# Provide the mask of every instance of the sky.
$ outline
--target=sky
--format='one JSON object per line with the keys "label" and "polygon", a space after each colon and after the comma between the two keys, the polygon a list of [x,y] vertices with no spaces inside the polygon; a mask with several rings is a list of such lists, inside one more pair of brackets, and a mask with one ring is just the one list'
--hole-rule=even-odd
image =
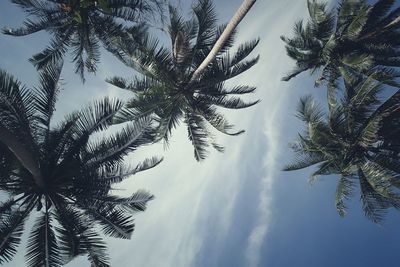
{"label": "sky", "polygon": [[[112,266],[167,267],[268,267],[294,266],[298,267],[375,266],[398,266],[398,246],[400,239],[399,214],[391,209],[383,225],[375,225],[363,216],[358,194],[350,201],[348,214],[342,219],[334,208],[334,194],[338,178],[334,176],[324,177],[311,186],[307,180],[312,169],[293,172],[280,172],[281,168],[292,158],[288,145],[302,129],[302,125],[294,116],[298,99],[303,95],[312,94],[324,105],[326,92],[321,88],[313,88],[313,78],[305,72],[289,82],[282,82],[281,78],[294,64],[286,55],[280,35],[291,35],[293,23],[307,17],[306,0],[259,0],[239,26],[238,44],[258,37],[262,40],[253,55],[260,54],[260,62],[253,68],[229,83],[258,86],[257,92],[246,99],[262,99],[258,105],[244,110],[224,112],[230,120],[239,129],[246,129],[246,134],[236,137],[218,136],[218,140],[227,147],[225,153],[211,152],[208,158],[200,163],[196,162],[184,127],[180,127],[174,132],[169,148],[165,151],[162,144],[157,144],[140,149],[128,157],[127,161],[137,162],[154,155],[163,156],[165,160],[157,168],[135,175],[118,186],[119,194],[128,195],[139,189],[146,189],[157,197],[150,203],[146,211],[136,216],[136,228],[131,240],[105,238],[109,247]],[[89,75],[84,86],[72,71],[73,67],[68,56],[62,75],[63,88],[57,104],[56,120],[96,99],[106,96],[116,97],[126,100],[131,95],[104,82],[105,78],[115,75],[126,77],[132,77],[133,72],[105,51],[102,55],[102,62],[96,75]],[[45,33],[38,33],[33,35],[19,38],[0,35],[0,68],[14,75],[30,88],[37,83],[37,75],[34,68],[27,60],[46,46],[49,36]],[[20,25],[25,17],[10,1],[0,1],[0,27]],[[220,0],[215,2],[220,23],[227,22],[240,4],[241,0]],[[21,244],[14,260],[4,266],[24,266],[25,244]],[[84,256],[70,262],[67,266],[72,267],[90,265]],[[180,1],[182,12],[189,15],[191,1]],[[29,220],[26,229],[30,229]]]}

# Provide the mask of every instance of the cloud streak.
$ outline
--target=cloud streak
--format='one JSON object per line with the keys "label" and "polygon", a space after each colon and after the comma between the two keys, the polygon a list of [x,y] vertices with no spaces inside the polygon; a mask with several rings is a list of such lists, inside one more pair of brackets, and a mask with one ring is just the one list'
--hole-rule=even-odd
{"label": "cloud streak", "polygon": [[[257,87],[264,90],[263,101],[260,105],[264,105],[263,113],[265,118],[263,123],[264,127],[263,132],[263,136],[266,140],[267,146],[264,158],[264,166],[265,170],[264,175],[259,182],[259,200],[257,208],[258,213],[258,217],[254,226],[248,238],[245,253],[247,263],[246,266],[253,267],[259,266],[262,252],[261,249],[268,233],[268,226],[270,221],[273,181],[280,169],[280,164],[277,159],[281,143],[280,138],[282,134],[280,127],[280,114],[285,111],[285,100],[289,96],[288,85],[282,82],[281,78],[292,64],[286,55],[283,44],[279,37],[283,34],[291,33],[293,24],[306,13],[305,6],[303,1],[265,1],[261,1],[255,6],[257,14],[253,14],[253,18],[258,18],[253,22],[261,25],[256,30],[259,32],[266,31],[265,35],[261,35],[262,45],[261,52],[263,61],[261,62],[262,68],[257,70],[259,73],[252,73],[256,77],[264,77],[258,80]],[[277,14],[285,14],[277,18]]]}

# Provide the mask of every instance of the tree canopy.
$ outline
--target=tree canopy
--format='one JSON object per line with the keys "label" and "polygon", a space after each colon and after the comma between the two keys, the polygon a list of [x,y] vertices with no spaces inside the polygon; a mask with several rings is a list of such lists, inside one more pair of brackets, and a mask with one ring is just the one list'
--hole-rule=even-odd
{"label": "tree canopy", "polygon": [[126,36],[126,30],[129,29],[131,33],[136,32],[133,41],[139,40],[147,29],[145,22],[152,18],[156,18],[157,14],[162,16],[164,4],[162,0],[90,0],[11,0],[14,4],[18,5],[28,16],[22,27],[16,29],[4,28],[3,33],[15,36],[24,36],[44,30],[52,36],[50,43],[43,51],[33,56],[30,61],[39,69],[55,63],[64,57],[62,56],[69,51],[75,64],[75,72],[79,74],[84,82],[85,70],[94,73],[100,60],[101,46],[113,53],[118,53],[113,43],[114,38]]}
{"label": "tree canopy", "polygon": [[306,23],[301,20],[294,25],[294,37],[281,37],[284,42],[288,56],[296,61],[296,67],[282,80],[287,81],[308,69],[313,73],[318,72],[316,85],[326,82],[330,99],[332,101],[338,78],[342,77],[360,75],[365,78],[369,77],[390,85],[399,87],[396,79],[400,74],[397,68],[400,67],[399,51],[400,45],[400,35],[399,31],[400,25],[400,8],[394,8],[395,0],[380,0],[371,5],[364,0],[341,0],[336,11],[327,9],[327,3],[314,0],[308,0],[308,9],[310,17]]}
{"label": "tree canopy", "polygon": [[135,76],[132,82],[120,77],[109,78],[108,82],[119,87],[133,92],[134,96],[127,104],[125,109],[118,113],[115,118],[116,123],[126,122],[139,117],[151,117],[158,122],[158,136],[168,142],[172,131],[182,121],[186,124],[189,138],[194,148],[194,155],[197,160],[205,159],[208,146],[222,151],[223,147],[217,143],[214,136],[210,130],[214,129],[228,135],[239,135],[245,131],[232,131],[233,127],[218,110],[220,107],[230,109],[239,109],[246,108],[258,103],[258,100],[247,102],[242,100],[241,96],[256,91],[254,86],[243,85],[227,86],[225,82],[245,72],[258,62],[259,56],[247,59],[259,42],[259,39],[240,44],[235,52],[230,52],[235,40],[235,32],[228,37],[215,57],[199,77],[192,81],[192,76],[210,52],[214,45],[220,37],[226,25],[218,26],[215,12],[212,2],[208,0],[201,0],[193,9],[194,17],[187,21],[180,15],[177,9],[170,7],[170,20],[168,28],[168,33],[171,43],[171,49],[159,45],[158,41],[150,36],[145,36],[139,49],[132,43],[131,38],[123,38],[118,40],[118,45],[122,52],[119,58],[127,65],[131,67],[143,76]]}
{"label": "tree canopy", "polygon": [[399,190],[400,164],[398,138],[400,132],[398,111],[400,107],[400,90],[384,101],[380,101],[382,84],[375,82],[373,78],[365,79],[355,79],[347,83],[340,103],[325,116],[312,97],[308,96],[301,99],[298,106],[298,117],[306,123],[306,131],[299,135],[297,141],[291,146],[296,155],[296,160],[285,166],[284,170],[289,171],[301,169],[318,164],[310,179],[314,181],[319,175],[340,175],[336,192],[336,207],[340,215],[344,216],[346,209],[345,200],[351,198],[357,179],[360,187],[363,209],[367,217],[375,222],[381,222],[388,207],[399,208],[400,200]]}
{"label": "tree canopy", "polygon": [[93,134],[106,129],[112,123],[112,118],[123,105],[120,101],[106,98],[78,111],[72,113],[54,126],[52,121],[59,88],[61,64],[41,71],[39,86],[31,90],[26,89],[15,78],[3,71],[0,73],[0,190],[10,197],[0,205],[0,262],[10,261],[16,253],[27,218],[35,214],[37,218],[29,237],[26,257],[28,266],[61,266],[77,255],[86,255],[93,266],[109,266],[109,259],[106,252],[106,245],[99,234],[99,226],[103,233],[112,237],[129,239],[134,229],[133,215],[137,212],[145,210],[147,202],[153,199],[153,195],[141,189],[127,198],[112,194],[115,184],[138,172],[149,169],[159,164],[162,159],[154,158],[148,159],[137,165],[127,165],[123,160],[126,155],[142,145],[152,143],[154,135],[150,122],[143,119],[131,123],[118,132],[99,138],[90,138]]}

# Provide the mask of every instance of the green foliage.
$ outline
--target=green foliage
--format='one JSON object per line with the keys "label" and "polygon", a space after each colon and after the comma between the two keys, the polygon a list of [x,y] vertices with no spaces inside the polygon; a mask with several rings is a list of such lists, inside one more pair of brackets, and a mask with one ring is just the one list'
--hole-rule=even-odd
{"label": "green foliage", "polygon": [[308,7],[310,18],[304,25],[302,21],[294,25],[294,38],[281,37],[285,43],[288,56],[296,61],[296,68],[282,79],[287,81],[304,71],[309,70],[313,73],[320,68],[320,74],[315,82],[316,87],[325,81],[328,86],[330,108],[335,105],[331,96],[336,80],[340,77],[346,78],[346,74],[350,73],[364,78],[369,77],[386,84],[399,87],[398,83],[394,81],[400,75],[396,67],[400,66],[400,61],[398,57],[399,41],[399,23],[396,19],[399,14],[398,8],[393,10],[394,1],[390,0],[377,1],[371,5],[362,0],[342,0],[336,14],[332,11],[327,10],[326,4],[315,0],[308,0]]}
{"label": "green foliage", "polygon": [[57,242],[52,224],[51,218],[49,214],[47,209],[37,220],[34,226],[30,236],[28,240],[27,251],[26,257],[28,266],[62,266],[62,260],[59,253],[58,248]]}
{"label": "green foliage", "polygon": [[17,248],[21,240],[21,236],[23,232],[23,228],[27,213],[26,211],[21,211],[17,210],[9,214],[3,215],[2,212],[2,217],[0,223],[0,255],[1,255],[0,259],[0,263],[11,261],[13,257],[17,251]]}
{"label": "green foliage", "polygon": [[292,144],[292,148],[296,155],[295,159],[292,163],[285,166],[283,170],[290,171],[305,168],[318,164],[315,171],[310,177],[310,181],[314,181],[319,175],[340,175],[336,191],[335,203],[338,213],[343,217],[347,211],[345,203],[353,194],[356,179],[359,179],[362,205],[365,215],[375,223],[381,223],[388,208],[393,207],[398,209],[400,204],[399,185],[400,169],[396,167],[400,165],[400,146],[396,145],[398,137],[387,133],[388,129],[397,135],[400,130],[398,110],[400,106],[399,102],[400,90],[383,102],[379,98],[382,87],[373,78],[361,79],[356,76],[348,79],[341,99],[336,106],[329,109],[327,116],[310,96],[305,97],[300,100],[298,108],[298,117],[306,123],[306,131],[300,134],[296,142]]}
{"label": "green foliage", "polygon": [[[141,189],[129,198],[122,198],[110,195],[113,186],[130,176],[158,165],[162,159],[154,158],[148,159],[135,166],[124,166],[123,157],[140,146],[152,143],[154,139],[152,125],[148,120],[142,119],[131,123],[121,130],[102,138],[92,138],[93,134],[106,130],[113,123],[113,117],[123,106],[120,101],[105,98],[81,110],[66,116],[64,120],[54,126],[52,120],[59,91],[59,81],[62,65],[56,65],[46,69],[40,73],[40,85],[32,90],[27,90],[11,76],[4,72],[0,71],[0,127],[12,133],[19,142],[19,146],[30,152],[25,158],[18,157],[20,149],[11,150],[6,141],[0,138],[0,190],[7,192],[10,198],[0,205],[0,262],[11,261],[17,250],[24,227],[24,222],[30,213],[43,210],[30,234],[26,257],[29,266],[61,266],[77,255],[86,255],[93,266],[109,266],[109,260],[104,242],[99,235],[97,225],[101,226],[104,233],[117,238],[130,238],[134,229],[133,214],[146,209],[147,202],[153,199],[152,195]],[[23,160],[33,157],[29,164],[35,164],[41,173],[34,174],[24,167]]]}
{"label": "green foliage", "polygon": [[247,102],[242,100],[241,96],[255,91],[255,87],[241,85],[229,88],[225,85],[226,81],[239,75],[251,68],[258,62],[258,57],[247,59],[259,43],[258,39],[239,45],[237,51],[229,52],[235,42],[235,33],[230,36],[216,57],[197,80],[191,81],[192,75],[204,60],[224,30],[225,25],[217,26],[216,14],[211,0],[201,0],[193,8],[194,17],[186,22],[174,7],[170,7],[170,22],[167,30],[171,40],[171,50],[160,46],[157,40],[145,35],[139,48],[133,43],[134,34],[129,38],[119,38],[117,42],[120,49],[118,56],[121,61],[141,74],[143,78],[134,77],[131,82],[121,77],[114,77],[107,80],[111,84],[133,92],[135,95],[115,117],[114,123],[121,123],[145,117],[150,117],[158,123],[158,138],[164,140],[167,144],[173,131],[182,121],[187,125],[188,137],[194,148],[194,153],[196,160],[202,160],[207,156],[209,146],[221,152],[223,147],[218,145],[211,131],[213,128],[220,132],[230,135],[239,135],[245,131],[231,131],[233,126],[229,124],[222,114],[218,113],[218,108],[237,109],[246,108],[258,103],[258,100]]}
{"label": "green foliage", "polygon": [[[21,7],[28,16],[22,27],[16,29],[4,28],[3,33],[15,36],[23,36],[44,30],[53,35],[50,43],[43,51],[33,56],[30,60],[39,70],[60,62],[67,52],[71,53],[75,67],[75,72],[79,74],[82,80],[85,81],[85,71],[95,73],[100,59],[100,48],[102,47],[111,52],[116,53],[117,49],[112,42],[115,37],[126,38],[126,30],[140,28],[133,39],[136,44],[140,40],[142,32],[146,30],[145,22],[152,18],[156,19],[158,13],[162,17],[164,0],[141,1],[133,0],[99,0],[95,1],[89,0],[63,0],[59,1],[45,0],[28,1],[24,0],[12,0],[12,2]],[[121,20],[129,23],[124,24]]]}

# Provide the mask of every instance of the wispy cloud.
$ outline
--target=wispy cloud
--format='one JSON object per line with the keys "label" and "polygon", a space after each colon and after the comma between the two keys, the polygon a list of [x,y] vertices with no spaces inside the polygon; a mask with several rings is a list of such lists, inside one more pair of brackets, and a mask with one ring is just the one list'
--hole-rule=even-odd
{"label": "wispy cloud", "polygon": [[[260,1],[256,7],[256,11],[253,15],[254,23],[260,24],[256,31],[261,33],[262,41],[261,53],[263,58],[261,64],[262,68],[257,70],[260,73],[252,73],[256,77],[260,77],[257,81],[258,87],[264,91],[262,104],[264,107],[263,111],[264,117],[264,137],[266,140],[267,146],[264,157],[265,174],[259,182],[259,200],[257,208],[258,214],[255,225],[248,238],[245,253],[247,264],[246,266],[253,267],[259,266],[262,252],[261,248],[266,239],[270,218],[271,211],[273,181],[280,169],[280,164],[277,160],[278,155],[281,144],[280,137],[283,133],[280,130],[279,115],[285,112],[284,101],[289,95],[287,84],[281,81],[281,77],[291,68],[292,62],[287,58],[283,44],[279,37],[283,34],[290,34],[292,31],[292,25],[306,13],[305,4],[303,1]],[[283,14],[279,18],[277,14]]]}

